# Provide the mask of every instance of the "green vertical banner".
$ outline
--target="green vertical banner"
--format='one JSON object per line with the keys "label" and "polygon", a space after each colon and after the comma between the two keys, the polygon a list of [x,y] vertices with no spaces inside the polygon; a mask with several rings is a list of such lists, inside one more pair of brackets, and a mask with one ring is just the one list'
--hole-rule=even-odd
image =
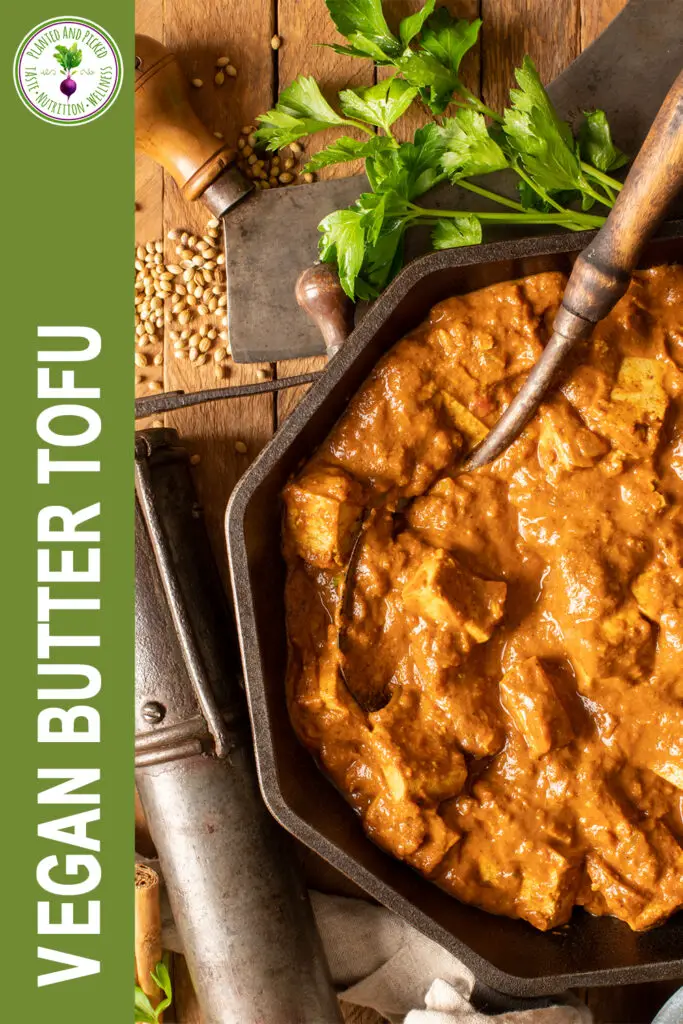
{"label": "green vertical banner", "polygon": [[2,487],[3,665],[2,763],[4,784],[3,873],[3,1019],[54,1024],[123,1024],[133,1020],[133,727],[134,641],[133,486],[132,271],[134,195],[133,120],[134,36],[132,1],[85,0],[66,16],[47,0],[25,0],[4,8],[2,40],[4,73],[0,96],[3,130],[5,264],[4,362],[2,412],[4,462]]}

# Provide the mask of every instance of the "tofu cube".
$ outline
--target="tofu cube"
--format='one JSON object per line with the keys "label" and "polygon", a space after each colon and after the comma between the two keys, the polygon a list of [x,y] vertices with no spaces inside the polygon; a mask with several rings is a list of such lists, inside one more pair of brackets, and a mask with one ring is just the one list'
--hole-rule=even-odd
{"label": "tofu cube", "polygon": [[462,635],[465,649],[470,649],[472,642],[482,643],[490,639],[495,626],[503,617],[507,587],[505,583],[487,581],[470,573],[451,555],[443,549],[437,549],[427,556],[402,589],[406,610],[438,625],[444,625]]}
{"label": "tofu cube", "polygon": [[339,468],[331,466],[324,466],[308,472],[300,478],[290,483],[284,490],[286,535],[293,545],[297,553],[305,562],[320,568],[331,568],[344,564],[351,551],[356,531],[362,512],[362,500],[359,484]]}
{"label": "tofu cube", "polygon": [[554,748],[566,745],[572,738],[572,730],[568,716],[556,693],[552,682],[535,656],[520,663],[505,674],[500,684],[501,702],[518,730],[523,737],[532,757],[539,758]]}
{"label": "tofu cube", "polygon": [[578,416],[563,396],[556,396],[554,401],[543,406],[540,413],[540,431],[537,451],[539,464],[546,472],[550,481],[554,482],[562,471],[568,472],[577,469],[590,467],[610,449],[606,441],[585,427]]}

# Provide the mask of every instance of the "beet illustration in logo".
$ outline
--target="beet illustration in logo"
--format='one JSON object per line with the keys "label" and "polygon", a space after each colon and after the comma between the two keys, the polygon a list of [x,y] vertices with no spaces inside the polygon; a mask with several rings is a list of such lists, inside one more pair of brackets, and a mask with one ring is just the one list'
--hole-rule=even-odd
{"label": "beet illustration in logo", "polygon": [[69,48],[62,45],[57,45],[54,56],[67,76],[60,84],[59,89],[67,98],[67,104],[71,97],[77,91],[77,84],[72,77],[72,72],[81,64],[82,58],[82,51],[78,48],[76,42]]}

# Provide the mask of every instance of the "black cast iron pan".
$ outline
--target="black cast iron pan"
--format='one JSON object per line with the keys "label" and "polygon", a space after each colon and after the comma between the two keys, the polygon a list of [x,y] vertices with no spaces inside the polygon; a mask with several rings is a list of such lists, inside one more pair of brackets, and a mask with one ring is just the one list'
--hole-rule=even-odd
{"label": "black cast iron pan", "polygon": [[[285,828],[380,901],[462,960],[483,983],[503,993],[523,997],[556,993],[568,987],[624,984],[683,976],[683,915],[679,914],[651,932],[635,933],[614,918],[595,918],[578,909],[567,926],[542,934],[524,922],[494,916],[450,897],[401,863],[385,854],[366,837],[358,819],[296,739],[288,719],[284,686],[287,654],[284,605],[285,568],[280,551],[280,491],[290,476],[330,430],[382,354],[424,318],[432,305],[445,298],[497,282],[548,270],[569,270],[576,256],[592,238],[590,233],[517,240],[431,254],[410,264],[380,297],[288,420],[238,483],[226,513],[226,530],[243,662],[261,786],[268,808]],[[640,266],[683,261],[683,222],[672,222],[646,246]]]}

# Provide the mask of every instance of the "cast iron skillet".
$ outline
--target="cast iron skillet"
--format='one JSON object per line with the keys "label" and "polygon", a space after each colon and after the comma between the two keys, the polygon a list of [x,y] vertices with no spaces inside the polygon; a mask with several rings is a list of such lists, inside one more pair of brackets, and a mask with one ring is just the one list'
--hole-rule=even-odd
{"label": "cast iron skillet", "polygon": [[[683,912],[648,933],[635,933],[617,919],[592,917],[578,908],[566,926],[544,934],[526,923],[491,915],[445,894],[407,866],[384,853],[365,836],[358,818],[295,738],[286,710],[285,675],[287,654],[284,601],[285,566],[280,551],[281,508],[279,494],[288,479],[327,434],[380,357],[424,317],[436,301],[491,284],[546,270],[569,270],[576,255],[591,241],[592,232],[509,241],[434,253],[410,264],[380,297],[303,400],[238,483],[226,512],[226,531],[241,648],[262,794],[271,812],[284,827],[376,898],[463,961],[485,985],[514,996],[536,996],[560,992],[567,987],[623,984],[683,976]],[[683,261],[683,222],[672,222],[645,248],[640,266]]]}

